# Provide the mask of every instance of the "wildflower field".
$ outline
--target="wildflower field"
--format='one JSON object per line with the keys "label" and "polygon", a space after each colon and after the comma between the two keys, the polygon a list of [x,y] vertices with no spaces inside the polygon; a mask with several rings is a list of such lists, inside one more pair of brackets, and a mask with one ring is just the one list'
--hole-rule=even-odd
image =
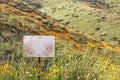
{"label": "wildflower field", "polygon": [[[81,0],[33,0],[35,1],[29,0],[1,0],[0,3],[0,60],[0,80],[120,80],[120,4],[120,0],[106,0],[104,4],[100,4],[96,2],[92,3],[87,1]],[[55,36],[55,57],[24,57],[23,44],[23,35],[34,35]]]}

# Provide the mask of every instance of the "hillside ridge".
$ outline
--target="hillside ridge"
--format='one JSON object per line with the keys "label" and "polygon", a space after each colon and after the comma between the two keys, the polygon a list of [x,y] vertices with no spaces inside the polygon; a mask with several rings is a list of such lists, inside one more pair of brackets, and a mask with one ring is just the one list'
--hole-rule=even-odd
{"label": "hillside ridge", "polygon": [[119,56],[120,54],[119,55],[120,51],[120,49],[119,48],[108,44],[104,42],[102,42],[91,37],[91,36],[83,34],[72,29],[62,24],[58,21],[50,16],[49,16],[45,13],[43,13],[39,11],[34,7],[27,4],[26,4],[10,1],[6,2],[0,2],[1,6],[0,5],[0,10],[2,13],[3,14],[9,17],[10,16],[22,17],[27,21],[25,22],[30,24],[31,25],[25,24],[24,23],[24,28],[19,25],[19,24],[15,22],[11,23],[6,23],[6,21],[4,17],[3,16],[0,20],[0,25],[4,25],[5,24],[11,26],[9,25],[13,25],[15,26],[21,30],[28,32],[31,32],[29,33],[36,35],[34,34],[43,35],[51,35],[55,36],[56,39],[61,38],[61,37],[68,41],[70,43],[74,43],[77,48],[83,51],[82,48],[87,45],[93,47],[104,47],[109,50],[115,52],[117,52]]}

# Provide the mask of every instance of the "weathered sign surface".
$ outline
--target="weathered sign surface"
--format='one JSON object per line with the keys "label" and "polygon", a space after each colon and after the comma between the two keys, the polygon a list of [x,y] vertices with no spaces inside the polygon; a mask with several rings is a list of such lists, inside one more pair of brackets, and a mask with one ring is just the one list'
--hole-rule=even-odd
{"label": "weathered sign surface", "polygon": [[24,36],[23,40],[24,56],[29,57],[54,57],[54,44],[55,46],[54,40],[54,36]]}

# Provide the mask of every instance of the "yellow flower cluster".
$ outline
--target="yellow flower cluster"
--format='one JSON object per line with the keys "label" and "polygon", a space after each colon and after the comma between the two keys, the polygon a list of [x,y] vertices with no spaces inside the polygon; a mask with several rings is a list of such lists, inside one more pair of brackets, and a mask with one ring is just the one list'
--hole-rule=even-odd
{"label": "yellow flower cluster", "polygon": [[53,68],[50,68],[50,74],[49,72],[48,76],[51,76],[58,73],[60,71],[58,70],[56,65],[54,65]]}
{"label": "yellow flower cluster", "polygon": [[11,76],[12,76],[12,73],[9,69],[10,65],[6,62],[0,62],[0,74],[4,74],[2,73],[7,74]]}
{"label": "yellow flower cluster", "polygon": [[90,42],[87,42],[87,43],[89,46],[94,47],[96,45]]}

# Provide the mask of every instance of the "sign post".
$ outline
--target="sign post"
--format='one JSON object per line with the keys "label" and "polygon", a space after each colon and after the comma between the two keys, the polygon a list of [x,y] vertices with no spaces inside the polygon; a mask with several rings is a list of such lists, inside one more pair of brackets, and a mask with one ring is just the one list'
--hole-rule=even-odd
{"label": "sign post", "polygon": [[[54,57],[54,47],[55,45],[54,36],[35,36],[31,35],[33,36],[24,36],[23,41],[23,46],[24,56],[27,57],[38,57],[38,62],[37,62],[39,66],[41,63],[41,58],[44,57]],[[42,70],[43,72],[45,67],[46,68],[46,64],[44,68],[44,66],[41,67],[43,67]],[[38,77],[38,80],[40,80],[40,75],[36,76]],[[38,71],[38,74],[40,74],[40,71]]]}
{"label": "sign post", "polygon": [[[42,63],[41,62],[41,58],[39,56],[38,58],[38,64]],[[38,80],[40,80],[40,75],[36,76],[38,77]],[[40,71],[37,73],[40,74]]]}

